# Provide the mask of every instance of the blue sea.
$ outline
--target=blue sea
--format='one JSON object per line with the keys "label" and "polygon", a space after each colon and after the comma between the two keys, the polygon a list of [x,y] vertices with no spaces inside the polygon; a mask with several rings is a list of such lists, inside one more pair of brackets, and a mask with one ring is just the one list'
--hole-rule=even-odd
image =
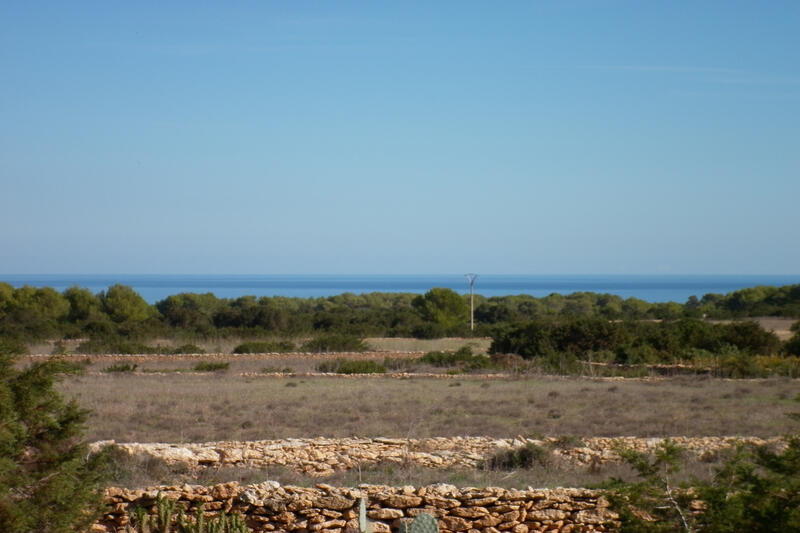
{"label": "blue sea", "polygon": [[[151,304],[172,295],[184,292],[203,293],[210,292],[221,298],[233,298],[245,295],[303,297],[323,297],[344,293],[395,292],[423,293],[434,287],[448,287],[460,293],[469,293],[469,287],[464,275],[151,275],[65,275],[0,275],[0,280],[17,287],[25,285],[40,287],[52,287],[60,291],[74,285],[86,288],[96,293],[118,283],[131,286]],[[701,296],[708,293],[727,293],[743,288],[764,285],[780,286],[800,283],[800,275],[497,275],[479,275],[475,283],[475,293],[486,297],[525,294],[540,297],[555,293],[591,292],[616,294],[624,298],[634,297],[651,302],[685,302],[692,295]]]}

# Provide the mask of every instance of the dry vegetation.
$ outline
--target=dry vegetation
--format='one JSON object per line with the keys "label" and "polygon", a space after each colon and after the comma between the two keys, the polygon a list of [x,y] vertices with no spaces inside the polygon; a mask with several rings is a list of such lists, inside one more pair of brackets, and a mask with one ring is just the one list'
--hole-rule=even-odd
{"label": "dry vegetation", "polygon": [[798,429],[798,422],[786,416],[797,409],[800,382],[786,379],[734,381],[688,377],[659,380],[600,380],[546,377],[487,381],[476,379],[343,379],[334,377],[248,378],[239,375],[231,371],[206,374],[189,373],[157,375],[123,373],[92,375],[68,379],[59,386],[67,395],[76,397],[81,406],[92,410],[87,436],[90,440],[113,439],[118,441],[165,442],[272,439],[298,437],[388,436],[415,437],[470,435],[514,436],[519,435],[632,436],[704,436],[733,435],[776,436]]}

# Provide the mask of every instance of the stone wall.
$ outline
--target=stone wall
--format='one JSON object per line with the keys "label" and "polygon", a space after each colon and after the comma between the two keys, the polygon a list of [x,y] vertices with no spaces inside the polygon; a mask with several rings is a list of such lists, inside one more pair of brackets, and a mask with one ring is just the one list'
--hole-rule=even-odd
{"label": "stone wall", "polygon": [[201,502],[206,512],[241,513],[254,532],[338,533],[358,531],[358,508],[360,499],[365,498],[374,533],[388,533],[397,531],[401,522],[426,512],[437,518],[441,532],[498,533],[507,531],[512,533],[598,531],[612,531],[617,526],[615,514],[608,509],[608,502],[600,492],[586,489],[544,489],[512,490],[497,488],[459,488],[443,484],[418,487],[395,487],[362,485],[357,488],[337,488],[322,484],[312,488],[285,486],[270,481],[257,485],[242,486],[234,482],[208,487],[184,485],[136,490],[108,488],[106,494],[109,511],[91,530],[96,533],[122,533],[129,522],[128,511],[137,505],[155,511],[155,500],[159,492],[192,513]]}
{"label": "stone wall", "polygon": [[[618,437],[614,438],[586,438],[579,441],[565,441],[554,438],[530,439],[521,436],[514,439],[497,439],[489,437],[463,437],[416,439],[370,438],[326,438],[175,444],[153,443],[116,443],[120,450],[131,455],[148,455],[162,459],[171,464],[185,464],[191,469],[208,467],[241,466],[256,468],[279,465],[307,475],[323,477],[339,471],[382,462],[415,465],[428,468],[475,468],[484,460],[500,450],[531,444],[550,448],[555,458],[581,465],[599,464],[619,460],[614,449],[621,447],[644,452],[652,450],[662,442],[661,438]],[[781,438],[767,439],[748,437],[672,437],[671,441],[701,458],[712,458],[719,450],[744,442],[759,444],[783,442]],[[93,443],[92,448],[96,451],[114,443],[110,440]]]}

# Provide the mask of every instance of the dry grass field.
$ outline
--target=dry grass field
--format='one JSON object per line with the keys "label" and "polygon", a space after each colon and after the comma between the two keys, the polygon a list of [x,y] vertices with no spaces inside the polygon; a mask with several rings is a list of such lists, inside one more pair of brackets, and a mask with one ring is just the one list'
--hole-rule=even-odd
{"label": "dry grass field", "polygon": [[500,437],[523,435],[621,436],[726,435],[776,436],[800,429],[800,424],[786,415],[799,409],[800,381],[784,379],[735,381],[693,377],[652,380],[593,380],[585,378],[536,377],[500,380],[418,378],[403,380],[373,378],[351,379],[332,377],[243,377],[233,371],[210,373],[171,373],[156,375],[121,373],[95,374],[70,378],[58,385],[68,397],[76,397],[80,405],[91,410],[87,438],[91,440],[112,439],[122,442],[170,442],[273,439],[297,437],[390,436],[422,438],[434,436],[489,435]]}

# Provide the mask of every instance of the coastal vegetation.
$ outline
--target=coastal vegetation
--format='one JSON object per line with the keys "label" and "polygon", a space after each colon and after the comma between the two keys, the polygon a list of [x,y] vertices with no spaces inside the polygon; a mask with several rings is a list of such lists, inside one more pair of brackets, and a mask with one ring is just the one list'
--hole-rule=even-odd
{"label": "coastal vegetation", "polygon": [[[591,293],[555,294],[540,298],[525,295],[485,298],[476,295],[476,331],[470,331],[468,297],[444,288],[434,288],[424,294],[393,293],[345,294],[322,298],[253,297],[219,298],[212,294],[181,293],[150,305],[129,286],[115,285],[96,294],[75,286],[60,292],[50,288],[18,287],[0,282],[0,353],[24,354],[33,343],[50,340],[53,354],[200,354],[227,339],[239,339],[228,348],[235,354],[305,352],[362,352],[371,349],[364,337],[410,337],[430,340],[443,337],[492,338],[489,353],[518,355],[539,371],[563,374],[585,373],[586,365],[643,365],[686,364],[711,370],[716,375],[728,377],[800,376],[800,328],[797,324],[781,338],[750,318],[770,316],[788,320],[800,317],[800,285],[747,288],[724,295],[712,294],[690,298],[684,303],[649,303],[638,299]],[[496,367],[487,357],[469,354],[470,359],[458,362],[461,371],[480,371]],[[419,362],[441,366],[441,361],[465,356],[458,354],[431,353]]]}
{"label": "coastal vegetation", "polygon": [[[83,338],[123,351],[143,349],[141,345],[125,346],[144,340],[159,338],[194,338],[232,336],[268,339],[296,337],[309,338],[323,334],[345,334],[357,336],[436,338],[448,336],[490,336],[505,325],[544,320],[603,319],[609,321],[702,319],[735,320],[766,316],[800,318],[800,285],[747,288],[724,295],[712,294],[690,298],[683,304],[673,302],[651,303],[634,298],[624,299],[615,295],[578,292],[567,295],[555,294],[540,298],[527,295],[515,295],[487,298],[475,295],[475,332],[470,331],[468,297],[443,288],[434,288],[423,295],[396,293],[343,294],[320,298],[257,297],[219,298],[212,294],[180,293],[150,305],[131,287],[116,284],[96,294],[84,288],[72,287],[60,293],[53,288],[15,287],[0,282],[0,350],[15,351],[15,344],[55,338]],[[94,345],[86,344],[81,350],[91,353]],[[284,344],[277,351],[287,351]],[[180,350],[193,349],[190,344]]]}

